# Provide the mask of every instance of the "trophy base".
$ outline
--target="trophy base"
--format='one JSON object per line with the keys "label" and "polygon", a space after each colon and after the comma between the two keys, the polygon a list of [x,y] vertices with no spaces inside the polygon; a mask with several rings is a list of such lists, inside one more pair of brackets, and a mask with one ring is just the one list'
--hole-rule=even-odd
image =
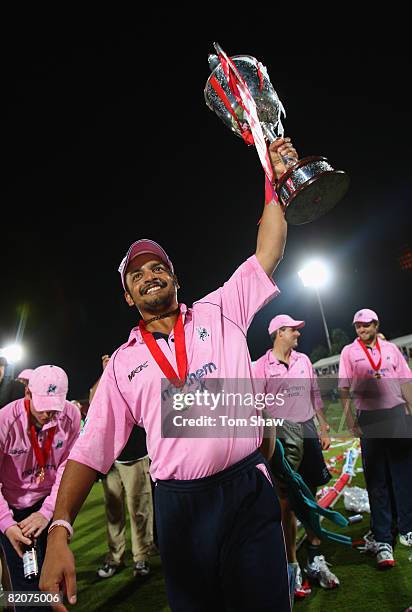
{"label": "trophy base", "polygon": [[325,157],[311,156],[302,159],[289,169],[280,179],[277,190],[281,202],[285,208],[285,217],[288,223],[295,225],[301,225],[312,221],[327,213],[343,198],[349,187],[349,177],[345,172],[333,169]]}

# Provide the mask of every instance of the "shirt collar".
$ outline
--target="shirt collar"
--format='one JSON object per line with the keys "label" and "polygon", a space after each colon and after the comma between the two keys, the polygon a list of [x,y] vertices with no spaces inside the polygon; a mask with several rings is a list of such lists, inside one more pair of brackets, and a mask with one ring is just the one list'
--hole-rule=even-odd
{"label": "shirt collar", "polygon": [[[362,349],[362,348],[358,340],[358,336],[354,341],[354,343],[361,351]],[[376,345],[372,347],[366,344],[365,343],[366,348],[370,350],[377,350]],[[382,348],[385,342],[384,340],[380,339],[379,340],[379,344],[381,348]]]}
{"label": "shirt collar", "polygon": [[[282,362],[279,361],[275,356],[272,351],[272,349],[269,349],[268,352],[269,365],[280,365]],[[296,361],[299,357],[299,353],[296,351],[292,350],[291,352],[290,359],[290,365]]]}
{"label": "shirt collar", "polygon": [[[127,343],[126,343],[123,348],[126,348],[134,345],[135,343],[144,344],[144,340],[143,339],[138,325],[131,330]],[[192,309],[188,308],[184,303],[179,303],[180,308],[183,318],[183,324],[186,324],[191,318]]]}
{"label": "shirt collar", "polygon": [[52,420],[44,425],[41,429],[42,432],[46,431],[52,427],[57,426],[58,418],[56,415]]}

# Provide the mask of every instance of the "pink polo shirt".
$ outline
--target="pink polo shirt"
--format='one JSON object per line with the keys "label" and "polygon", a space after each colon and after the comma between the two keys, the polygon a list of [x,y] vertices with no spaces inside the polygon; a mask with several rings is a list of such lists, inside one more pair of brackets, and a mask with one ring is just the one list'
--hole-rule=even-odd
{"label": "pink polo shirt", "polygon": [[[147,446],[153,479],[176,479],[183,480],[200,478],[219,472],[254,452],[261,445],[262,427],[256,426],[253,437],[207,438],[167,438],[161,436],[161,381],[163,374],[143,341],[138,326],[132,330],[128,341],[114,353],[105,369],[89,410],[87,421],[70,455],[71,459],[106,473],[126,443],[133,424],[143,425],[147,433]],[[256,312],[280,292],[261,267],[256,257],[252,256],[238,268],[229,280],[220,288],[193,304],[192,308],[181,307],[184,317],[184,328],[189,370],[188,381],[193,381],[210,378],[248,379],[252,388],[252,369],[246,336],[247,330]],[[173,330],[168,341],[159,338],[157,342],[177,372]]]}
{"label": "pink polo shirt", "polygon": [[[400,351],[393,343],[383,340],[379,340],[382,357],[381,367],[379,371],[381,378],[377,379],[371,365],[357,339],[354,342],[344,347],[341,354],[339,368],[339,388],[351,388],[355,405],[357,411],[364,410],[389,409],[405,403],[401,390],[401,385],[412,381],[412,373]],[[376,348],[368,349],[374,364],[379,362],[379,353]]]}
{"label": "pink polo shirt", "polygon": [[48,459],[45,466],[45,478],[43,482],[36,484],[36,474],[38,466],[31,443],[27,416],[23,398],[6,405],[0,411],[0,529],[4,533],[8,527],[16,524],[9,506],[19,509],[23,509],[31,506],[41,499],[45,498],[40,511],[46,519],[50,520],[53,514],[59,485],[66,462],[70,451],[79,434],[81,417],[79,409],[67,400],[63,410],[57,413],[54,419],[45,425],[39,430],[38,439],[40,447],[46,442],[48,429],[56,425],[56,429]]}
{"label": "pink polo shirt", "polygon": [[285,405],[277,405],[275,401],[272,406],[266,405],[266,409],[270,415],[295,422],[305,422],[314,416],[316,411],[324,408],[317,382],[317,378],[308,355],[292,350],[288,368],[276,358],[270,348],[264,355],[255,362],[253,368],[255,378],[261,380],[265,394],[273,394],[282,393]]}

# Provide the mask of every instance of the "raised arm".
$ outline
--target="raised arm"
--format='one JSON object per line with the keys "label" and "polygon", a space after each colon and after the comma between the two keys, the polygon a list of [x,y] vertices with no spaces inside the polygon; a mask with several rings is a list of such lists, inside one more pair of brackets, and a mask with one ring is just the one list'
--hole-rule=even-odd
{"label": "raised arm", "polygon": [[[273,199],[270,203],[265,205],[260,224],[257,241],[256,257],[267,274],[271,276],[279,263],[283,257],[287,233],[287,225],[282,206]],[[286,170],[285,164],[282,160],[281,155],[298,159],[297,153],[292,144],[289,138],[284,138],[275,140],[269,147],[269,153],[276,180],[278,180]]]}

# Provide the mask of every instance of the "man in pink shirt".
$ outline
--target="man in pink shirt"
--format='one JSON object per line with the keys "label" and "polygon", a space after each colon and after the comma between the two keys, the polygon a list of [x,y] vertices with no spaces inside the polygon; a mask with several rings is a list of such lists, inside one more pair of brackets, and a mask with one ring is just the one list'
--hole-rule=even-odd
{"label": "man in pink shirt", "polygon": [[[152,240],[141,240],[132,244],[119,269],[128,305],[137,307],[142,317],[139,326],[132,330],[128,342],[114,352],[103,374],[88,414],[88,421],[71,455],[62,481],[54,518],[68,530],[51,526],[49,545],[41,582],[42,589],[55,591],[65,584],[69,602],[75,602],[75,565],[67,541],[76,515],[94,482],[96,471],[106,472],[124,446],[134,423],[146,429],[152,477],[156,480],[155,503],[158,538],[170,606],[173,611],[252,610],[256,612],[272,609],[290,611],[286,562],[279,506],[263,457],[258,450],[262,439],[262,427],[255,427],[252,435],[246,438],[235,434],[216,438],[210,430],[200,437],[167,437],[162,434],[162,380],[168,379],[163,395],[199,389],[203,381],[215,378],[246,380],[252,389],[252,368],[246,340],[247,330],[256,312],[279,293],[271,275],[282,257],[286,236],[286,223],[281,208],[272,200],[264,209],[259,229],[256,253],[240,266],[224,285],[188,308],[177,301],[178,281],[171,261],[163,249]],[[276,177],[286,170],[280,155],[298,156],[288,139],[280,139],[270,145],[270,154]]]}
{"label": "man in pink shirt", "polygon": [[[397,522],[401,543],[412,547],[412,496],[410,490],[412,467],[412,447],[407,404],[411,402],[412,374],[399,349],[392,343],[378,337],[379,323],[378,315],[372,310],[365,308],[355,313],[353,321],[357,336],[354,342],[344,347],[341,354],[339,369],[339,384],[343,409],[348,427],[355,436],[361,436],[362,459],[371,510],[371,533],[367,534],[367,548],[376,554],[379,568],[394,567],[392,525]],[[356,412],[356,420],[351,413],[351,393],[353,398]]]}
{"label": "man in pink shirt", "polygon": [[30,399],[29,383],[30,377],[32,374],[34,370],[32,369],[25,369],[20,372],[16,378],[16,381],[20,382],[24,387],[24,393],[25,393],[24,397]]}
{"label": "man in pink shirt", "polygon": [[[30,375],[28,386],[28,396],[4,406],[0,413],[0,535],[12,581],[14,591],[37,590],[47,539],[46,528],[52,518],[59,484],[70,451],[79,433],[80,425],[80,414],[78,409],[66,399],[68,381],[66,373],[58,366],[47,365],[36,368]],[[24,545],[29,545],[34,537],[37,541],[37,552],[39,568],[38,575],[29,581],[24,578],[22,557]]]}
{"label": "man in pink shirt", "polygon": [[[279,314],[271,320],[268,330],[273,346],[260,358],[254,363],[254,376],[258,379],[266,394],[276,396],[279,392],[283,392],[284,406],[266,409],[272,416],[285,419],[284,424],[277,428],[277,434],[283,445],[286,458],[293,469],[299,472],[306,484],[316,497],[317,487],[325,484],[331,479],[323,457],[322,449],[326,450],[330,446],[329,428],[323,414],[323,405],[312,364],[306,355],[295,350],[305,322],[296,320],[285,314]],[[295,515],[291,507],[286,486],[279,479],[277,482],[288,561],[295,571],[295,597],[304,598],[307,593],[302,584],[302,574],[297,560],[296,549],[297,523]],[[311,530],[307,529],[307,541],[308,561],[306,570],[310,577],[318,581],[323,588],[331,589],[339,586],[339,580],[330,570],[320,550],[321,541]],[[315,415],[320,424],[320,435],[318,435],[314,421]]]}

